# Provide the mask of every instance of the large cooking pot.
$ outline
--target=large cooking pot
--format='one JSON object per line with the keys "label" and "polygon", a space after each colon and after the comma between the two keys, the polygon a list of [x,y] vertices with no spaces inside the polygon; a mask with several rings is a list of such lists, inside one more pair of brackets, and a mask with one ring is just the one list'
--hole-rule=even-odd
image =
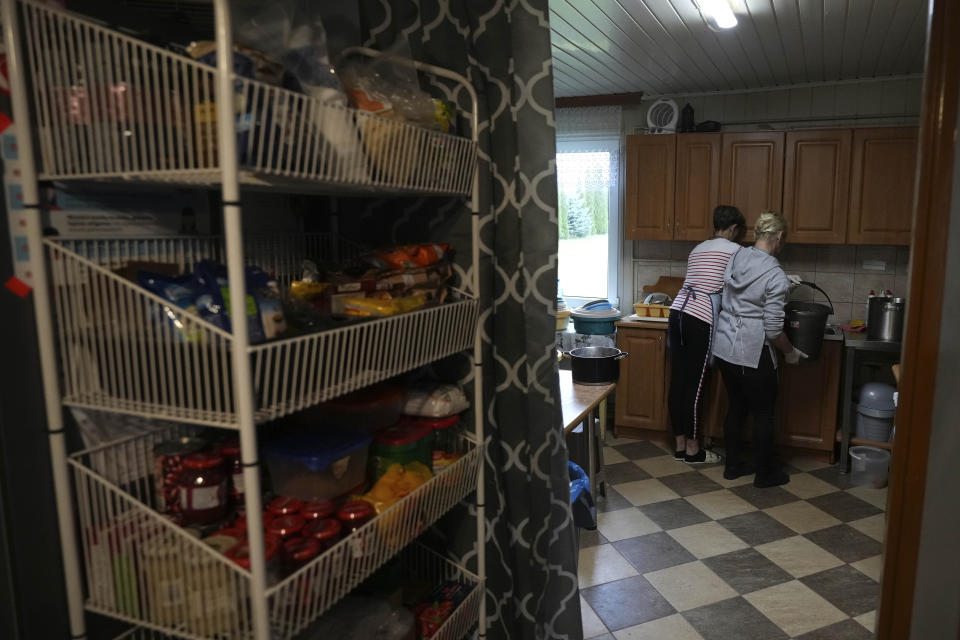
{"label": "large cooking pot", "polygon": [[828,317],[834,313],[832,303],[825,291],[813,283],[801,281],[800,285],[807,286],[821,292],[827,299],[829,306],[813,302],[799,301],[792,301],[786,305],[785,310],[784,330],[791,343],[798,349],[807,355],[810,360],[817,359],[820,354]]}
{"label": "large cooking pot", "polygon": [[619,377],[619,361],[629,354],[616,348],[608,347],[592,346],[573,349],[565,354],[571,358],[573,381],[578,384],[601,385],[615,383]]}
{"label": "large cooking pot", "polygon": [[888,296],[873,296],[868,302],[867,338],[871,340],[891,341],[899,342],[902,337],[905,302],[904,298],[895,298]]}

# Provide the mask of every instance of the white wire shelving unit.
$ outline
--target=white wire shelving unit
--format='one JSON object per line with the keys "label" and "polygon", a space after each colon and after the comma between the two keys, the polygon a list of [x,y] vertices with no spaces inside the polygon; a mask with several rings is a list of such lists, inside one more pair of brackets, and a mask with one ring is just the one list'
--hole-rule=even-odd
{"label": "white wire shelving unit", "polygon": [[[390,559],[400,555],[408,575],[432,580],[456,580],[474,587],[433,639],[456,640],[475,627],[485,634],[484,421],[479,330],[479,234],[477,184],[477,96],[466,78],[440,67],[405,60],[410,67],[453,83],[470,97],[470,137],[457,137],[343,107],[235,75],[230,56],[220,55],[212,68],[37,0],[3,0],[1,9],[14,114],[21,131],[35,131],[40,157],[29,134],[18,139],[29,245],[45,402],[72,638],[85,638],[84,610],[129,622],[125,640],[188,639],[288,640],[297,636]],[[347,258],[357,248],[328,234],[257,238],[243,236],[240,185],[259,189],[340,194],[467,196],[472,210],[472,265],[460,299],[417,311],[252,345],[244,322],[227,331],[141,288],[118,273],[133,262],[161,262],[185,271],[204,258],[227,263],[232,317],[245,317],[245,265],[258,264],[285,285],[296,278],[304,257]],[[266,565],[256,424],[279,418],[472,347],[475,432],[464,436],[464,454],[457,462],[290,576],[279,577]],[[163,517],[151,486],[153,444],[173,435],[192,433],[202,425],[239,431],[251,561],[250,571],[240,568]],[[216,187],[222,192],[224,237],[42,238],[39,180],[112,181]],[[176,420],[181,426],[68,454],[61,420],[64,405]],[[421,532],[475,491],[477,510],[477,574],[414,542]],[[229,0],[214,0],[217,51],[233,51]],[[345,54],[376,58],[378,52],[356,47]]]}

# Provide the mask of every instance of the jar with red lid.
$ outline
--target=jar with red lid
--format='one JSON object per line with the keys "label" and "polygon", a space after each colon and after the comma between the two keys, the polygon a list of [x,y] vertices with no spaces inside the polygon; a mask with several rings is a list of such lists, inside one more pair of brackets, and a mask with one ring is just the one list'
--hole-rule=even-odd
{"label": "jar with red lid", "polygon": [[283,541],[283,559],[289,570],[294,571],[304,566],[316,557],[321,551],[321,546],[318,540],[312,537],[295,536]]}
{"label": "jar with red lid", "polygon": [[179,503],[185,524],[211,524],[226,517],[228,507],[227,477],[223,470],[223,457],[216,453],[193,453],[183,459],[183,469],[178,480],[180,498]]}
{"label": "jar with red lid", "polygon": [[[280,573],[278,565],[278,553],[280,546],[280,540],[276,537],[268,534],[264,536],[264,542],[267,580],[269,584],[276,582],[280,578]],[[229,559],[239,566],[250,571],[251,565],[249,542],[245,540],[228,550],[225,555]]]}
{"label": "jar with red lid", "polygon": [[240,505],[243,501],[244,490],[243,475],[243,469],[241,457],[241,448],[238,440],[234,439],[226,442],[221,448],[220,452],[224,459],[224,467],[229,479],[231,501],[235,505]]}
{"label": "jar with red lid", "polygon": [[332,501],[313,501],[304,504],[300,513],[307,521],[330,518],[334,516],[335,508]]}
{"label": "jar with red lid", "polygon": [[268,507],[269,512],[276,516],[292,515],[301,512],[304,502],[296,498],[280,496],[271,501]]}
{"label": "jar with red lid", "polygon": [[303,531],[304,537],[311,537],[319,541],[320,549],[319,553],[323,553],[337,544],[341,538],[342,526],[340,520],[330,518],[309,521]]}
{"label": "jar with red lid", "polygon": [[[375,515],[373,508],[369,503],[361,500],[354,500],[346,503],[337,511],[337,518],[342,524],[344,537],[353,535],[366,524],[372,520]],[[370,551],[369,539],[371,531],[362,535],[354,536],[350,543],[351,553],[354,558],[364,557]]]}
{"label": "jar with red lid", "polygon": [[267,533],[278,537],[283,541],[300,534],[305,524],[303,517],[299,515],[286,515],[274,518],[266,527]]}

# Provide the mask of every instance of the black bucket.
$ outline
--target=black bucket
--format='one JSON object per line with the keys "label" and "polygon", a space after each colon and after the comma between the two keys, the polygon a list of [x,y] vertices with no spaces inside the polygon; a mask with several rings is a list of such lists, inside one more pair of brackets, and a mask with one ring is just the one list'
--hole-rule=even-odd
{"label": "black bucket", "polygon": [[806,354],[812,360],[817,359],[820,353],[828,317],[835,312],[829,297],[823,290],[813,283],[807,282],[799,283],[810,287],[824,294],[827,299],[829,306],[813,302],[799,301],[789,302],[785,307],[784,331],[794,347]]}

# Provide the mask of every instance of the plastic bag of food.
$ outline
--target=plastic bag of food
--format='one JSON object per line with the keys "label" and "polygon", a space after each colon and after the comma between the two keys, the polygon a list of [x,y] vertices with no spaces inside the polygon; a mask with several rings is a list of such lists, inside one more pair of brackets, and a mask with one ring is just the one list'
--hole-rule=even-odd
{"label": "plastic bag of food", "polygon": [[296,80],[297,90],[326,102],[345,104],[346,97],[329,58],[326,34],[317,4],[306,0],[274,0],[268,3],[250,0],[231,2],[235,39],[246,46],[263,52],[271,58],[278,61]]}
{"label": "plastic bag of food", "polygon": [[408,391],[403,410],[404,415],[434,418],[444,418],[463,412],[470,406],[465,394],[458,386],[450,384],[428,385]]}
{"label": "plastic bag of food", "polygon": [[[136,280],[140,286],[172,303],[177,309],[192,314],[196,314],[198,310],[196,304],[197,297],[200,293],[200,288],[193,275],[183,275],[173,276],[146,270],[139,270]],[[183,324],[177,319],[177,311],[170,307],[164,307],[161,314],[164,318],[157,318],[158,321],[165,321],[180,338],[189,341],[201,339],[199,331],[188,333],[184,331]]]}
{"label": "plastic bag of food", "polygon": [[446,243],[420,243],[422,244],[402,245],[365,255],[363,259],[375,267],[383,269],[405,269],[430,266],[439,262],[449,256],[452,246]]}
{"label": "plastic bag of food", "polygon": [[[246,308],[249,342],[253,344],[278,337],[286,331],[286,323],[277,283],[267,274],[258,268],[253,266],[245,268],[246,292]],[[195,270],[195,278],[201,290],[196,303],[200,316],[206,320],[227,331],[231,330],[230,311],[230,292],[226,267],[211,261],[206,260],[199,262]]]}
{"label": "plastic bag of food", "polygon": [[342,305],[343,311],[347,316],[364,317],[382,317],[396,315],[413,311],[425,305],[427,301],[425,294],[405,297],[396,298],[352,297],[346,297],[338,299],[338,303]]}

